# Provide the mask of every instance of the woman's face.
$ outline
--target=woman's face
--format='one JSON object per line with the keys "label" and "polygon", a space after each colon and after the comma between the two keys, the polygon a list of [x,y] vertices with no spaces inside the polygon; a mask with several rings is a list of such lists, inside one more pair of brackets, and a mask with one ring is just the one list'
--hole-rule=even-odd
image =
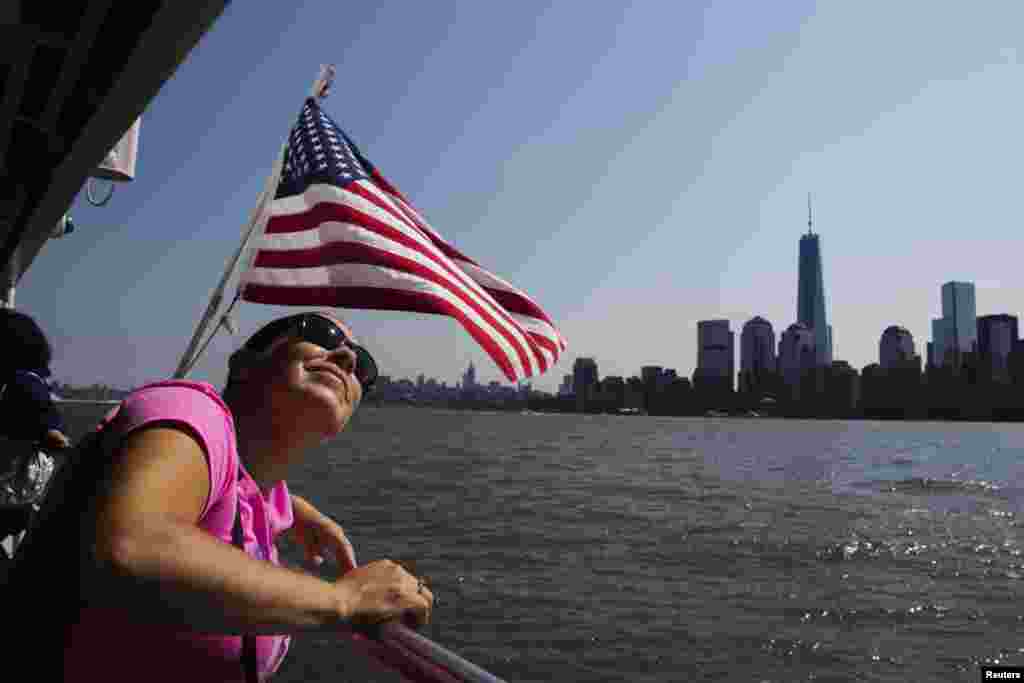
{"label": "woman's face", "polygon": [[[343,430],[361,400],[362,388],[354,373],[356,360],[354,352],[346,346],[330,351],[292,335],[276,341],[270,348],[268,362],[260,365],[267,371],[263,379],[269,388],[270,400],[267,405],[272,413],[269,417],[279,429],[318,435],[320,439],[332,437]],[[352,341],[356,340],[347,327],[332,318]]]}

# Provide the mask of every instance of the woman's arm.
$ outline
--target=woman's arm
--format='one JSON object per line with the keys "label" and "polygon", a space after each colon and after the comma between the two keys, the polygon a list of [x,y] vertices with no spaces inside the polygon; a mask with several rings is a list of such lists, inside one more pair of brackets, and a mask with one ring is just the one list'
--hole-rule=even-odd
{"label": "woman's arm", "polygon": [[417,580],[390,561],[377,562],[334,583],[253,559],[240,550],[208,534],[196,526],[208,495],[209,477],[205,458],[197,440],[178,427],[156,426],[130,433],[116,457],[112,473],[87,525],[92,524],[91,562],[82,579],[88,603],[125,609],[141,621],[157,621],[185,626],[194,630],[224,633],[278,633],[302,630],[333,630],[347,622],[374,623],[414,613],[420,623],[428,619],[433,596],[417,593]]}

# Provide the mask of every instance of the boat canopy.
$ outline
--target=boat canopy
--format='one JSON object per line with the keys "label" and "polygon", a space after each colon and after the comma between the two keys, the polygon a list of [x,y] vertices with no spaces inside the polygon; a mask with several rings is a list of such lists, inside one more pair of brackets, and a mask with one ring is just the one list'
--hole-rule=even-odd
{"label": "boat canopy", "polygon": [[228,4],[229,0],[180,1],[168,0],[135,0],[129,3],[106,0],[65,0],[58,4],[26,0],[0,1],[0,299],[10,305],[10,293],[38,254],[88,178],[128,130]]}

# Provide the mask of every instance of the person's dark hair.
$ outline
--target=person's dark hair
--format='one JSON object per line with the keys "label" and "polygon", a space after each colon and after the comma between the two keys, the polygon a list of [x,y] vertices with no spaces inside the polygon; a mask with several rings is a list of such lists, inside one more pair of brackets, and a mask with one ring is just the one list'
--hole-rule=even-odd
{"label": "person's dark hair", "polygon": [[48,371],[52,356],[52,348],[41,328],[29,315],[11,309],[1,308],[0,313],[0,347],[4,348],[0,356],[0,372],[6,375],[17,370],[44,370]]}
{"label": "person's dark hair", "polygon": [[243,363],[245,357],[253,352],[261,352],[266,350],[277,338],[290,331],[303,314],[295,314],[276,319],[266,324],[250,337],[241,347],[231,354],[228,364],[228,375],[226,383],[221,392],[222,396],[226,395],[234,386],[233,372],[239,363]]}

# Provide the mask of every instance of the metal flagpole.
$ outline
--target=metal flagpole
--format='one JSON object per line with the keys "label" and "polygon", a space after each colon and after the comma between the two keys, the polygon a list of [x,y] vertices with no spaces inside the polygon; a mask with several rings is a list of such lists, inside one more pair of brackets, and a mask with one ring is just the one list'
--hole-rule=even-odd
{"label": "metal flagpole", "polygon": [[[254,237],[261,231],[267,220],[267,208],[273,198],[280,180],[287,146],[287,139],[281,149],[251,217],[241,243],[234,255],[229,261],[220,281],[212,294],[207,307],[178,365],[173,377],[177,379],[184,378],[195,364],[207,344],[196,354],[196,350],[210,322],[215,318],[223,300],[223,295],[232,276]],[[321,66],[320,74],[312,86],[310,96],[319,99],[327,95],[335,74],[334,65]],[[220,322],[210,335],[211,339],[225,322],[223,316]],[[237,296],[231,306],[238,300]]]}
{"label": "metal flagpole", "polygon": [[[194,363],[194,354],[206,329],[217,313],[223,300],[223,295],[229,281],[239,261],[261,221],[265,212],[265,207],[267,202],[268,190],[264,189],[261,193],[242,241],[233,257],[229,260],[220,281],[213,291],[207,307],[197,326],[186,350],[182,357],[174,374],[174,378],[184,378]],[[274,170],[268,178],[266,185],[271,194],[279,179],[281,162],[280,156],[275,163]]]}

